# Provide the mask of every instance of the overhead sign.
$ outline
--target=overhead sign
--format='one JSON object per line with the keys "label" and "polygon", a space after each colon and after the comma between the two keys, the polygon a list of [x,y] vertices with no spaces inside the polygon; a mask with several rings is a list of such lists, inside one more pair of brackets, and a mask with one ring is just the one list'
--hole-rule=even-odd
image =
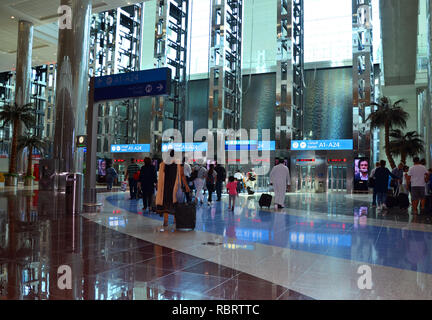
{"label": "overhead sign", "polygon": [[147,96],[170,95],[171,73],[171,68],[155,68],[157,69],[152,69],[105,76],[99,77],[95,77],[94,84],[94,101],[112,100]]}
{"label": "overhead sign", "polygon": [[291,143],[291,150],[330,150],[353,150],[353,139],[346,139],[344,140],[293,140]]}
{"label": "overhead sign", "polygon": [[225,150],[249,150],[270,151],[274,151],[275,149],[275,141],[267,141],[247,140],[229,140],[225,142]]}
{"label": "overhead sign", "polygon": [[176,152],[195,152],[193,151],[203,152],[207,151],[208,147],[208,146],[207,142],[201,142],[199,143],[163,143],[162,146],[162,152],[166,152],[170,150],[174,150]]}
{"label": "overhead sign", "polygon": [[120,145],[111,145],[110,149],[112,153],[133,153],[146,152],[150,152],[150,144],[124,144]]}

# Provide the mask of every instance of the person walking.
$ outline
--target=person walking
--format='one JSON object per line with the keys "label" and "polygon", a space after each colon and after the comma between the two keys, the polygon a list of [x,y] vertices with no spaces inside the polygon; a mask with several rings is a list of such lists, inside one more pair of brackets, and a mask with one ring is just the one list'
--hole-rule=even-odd
{"label": "person walking", "polygon": [[243,174],[241,173],[239,169],[237,169],[235,175],[234,173],[234,177],[237,181],[237,192],[240,193],[242,192],[243,186]]}
{"label": "person walking", "polygon": [[110,191],[112,190],[113,183],[118,176],[118,175],[116,171],[109,162],[107,165],[106,174],[106,176],[107,190]]}
{"label": "person walking", "polygon": [[398,179],[393,179],[391,183],[393,187],[394,192],[396,193],[400,185],[401,180],[402,182],[404,172],[403,169],[404,165],[403,163],[399,163],[399,165],[392,170],[392,172],[396,177],[397,175]]}
{"label": "person walking", "polygon": [[143,210],[151,209],[154,191],[157,180],[156,168],[152,164],[150,157],[145,157],[144,164],[141,168],[138,183],[143,195]]}
{"label": "person walking", "polygon": [[[184,174],[185,175],[189,188],[191,185],[191,181],[190,181],[192,170],[190,165],[186,162],[186,158],[183,158],[183,163],[182,163]],[[191,192],[189,192],[185,194],[186,198],[186,200],[188,203],[191,202]]]}
{"label": "person walking", "polygon": [[137,195],[137,187],[138,177],[135,177],[135,174],[140,171],[140,167],[135,163],[135,159],[131,158],[130,163],[127,168],[125,176],[125,180],[128,180],[129,184],[130,192],[130,199],[136,199]]}
{"label": "person walking", "polygon": [[207,201],[210,206],[212,202],[212,195],[215,189],[215,183],[217,178],[217,174],[214,168],[214,164],[210,164],[209,171],[208,169],[206,180],[206,185],[208,192],[208,197]]}
{"label": "person walking", "polygon": [[398,177],[391,173],[389,169],[385,167],[386,165],[386,161],[381,159],[380,163],[380,167],[376,168],[374,175],[375,179],[375,186],[377,194],[377,200],[378,208],[380,211],[386,208],[385,204],[389,187],[389,177],[391,177],[395,179],[399,178]]}
{"label": "person walking", "polygon": [[409,169],[409,167],[408,166],[404,166],[403,169],[403,174],[402,181],[399,192],[402,193],[409,195],[409,188],[407,180],[408,180],[407,177]]}
{"label": "person walking", "polygon": [[408,184],[411,188],[412,211],[413,215],[418,213],[418,203],[421,202],[421,210],[424,211],[426,199],[425,190],[426,183],[429,179],[429,174],[425,166],[420,163],[420,159],[416,156],[413,160],[415,165],[411,167],[408,172],[407,177]]}
{"label": "person walking", "polygon": [[371,174],[369,178],[369,180],[373,185],[373,196],[372,207],[376,207],[377,203],[377,192],[375,180],[375,176],[374,176],[376,169],[380,167],[380,162],[376,162],[375,165],[376,167],[372,169]]}
{"label": "person walking", "polygon": [[215,201],[221,201],[222,189],[224,181],[225,183],[226,177],[226,171],[224,167],[218,163],[215,168],[216,174],[217,172],[216,183],[216,188],[217,200]]}
{"label": "person walking", "polygon": [[287,186],[290,187],[290,175],[288,167],[284,166],[283,159],[279,159],[279,164],[275,165],[272,170],[270,174],[270,181],[273,186],[274,190],[275,198],[275,205],[276,209],[284,208],[285,199],[285,195],[287,190]]}
{"label": "person walking", "polygon": [[[184,187],[185,192],[190,192],[184,173],[183,166],[174,162],[171,164],[166,164],[165,161],[161,161],[159,169],[159,174],[158,178],[157,187],[156,203],[157,209],[163,217],[163,227],[168,226],[168,215],[174,213],[174,204],[181,200],[177,198],[177,192],[180,191],[178,187]],[[174,156],[174,150],[170,150],[169,153],[171,158],[175,157]]]}
{"label": "person walking", "polygon": [[234,211],[235,204],[238,193],[237,192],[237,183],[238,183],[234,177],[235,176],[230,176],[228,180],[227,187],[226,185],[228,196],[229,194],[229,203],[228,210],[230,210]]}
{"label": "person walking", "polygon": [[202,165],[198,165],[195,170],[197,170],[197,176],[194,180],[194,185],[196,190],[195,201],[197,203],[198,203],[198,199],[202,205],[203,203],[203,193],[202,193],[205,183],[207,175],[207,171],[205,167]]}

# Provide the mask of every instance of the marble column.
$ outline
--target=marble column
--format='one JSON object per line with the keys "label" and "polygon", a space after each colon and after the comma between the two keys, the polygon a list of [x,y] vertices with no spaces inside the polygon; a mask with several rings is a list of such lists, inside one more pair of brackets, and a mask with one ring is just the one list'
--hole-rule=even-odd
{"label": "marble column", "polygon": [[[18,36],[17,47],[16,70],[15,102],[18,105],[22,105],[30,103],[32,63],[33,32],[33,23],[22,20],[21,19],[18,23]],[[23,151],[17,151],[17,163],[15,164],[10,163],[10,167],[14,168],[12,172],[19,171],[24,171],[23,155]],[[22,135],[24,130],[23,125],[19,122],[18,131],[18,135]]]}
{"label": "marble column", "polygon": [[18,39],[17,48],[16,71],[15,102],[19,105],[23,105],[30,102],[31,78],[31,72],[33,37],[33,25],[31,22],[20,20],[18,26]]}
{"label": "marble column", "polygon": [[[85,134],[85,115],[87,103],[88,89],[88,68],[90,33],[90,22],[92,6],[90,0],[61,0],[61,6],[69,6],[71,15],[71,23],[68,29],[67,23],[63,24],[59,31],[57,62],[56,103],[56,112],[54,146],[54,156],[59,162],[58,172],[82,172],[84,155],[82,149],[78,150],[76,147],[76,135]],[[62,14],[68,14],[67,10]]]}

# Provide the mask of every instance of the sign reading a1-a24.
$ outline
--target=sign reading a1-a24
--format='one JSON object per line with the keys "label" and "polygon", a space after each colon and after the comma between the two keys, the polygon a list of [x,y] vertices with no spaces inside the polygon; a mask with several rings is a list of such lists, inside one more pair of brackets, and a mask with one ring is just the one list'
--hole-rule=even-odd
{"label": "sign reading a1-a24", "polygon": [[353,139],[343,139],[341,140],[293,140],[291,143],[291,150],[353,150]]}

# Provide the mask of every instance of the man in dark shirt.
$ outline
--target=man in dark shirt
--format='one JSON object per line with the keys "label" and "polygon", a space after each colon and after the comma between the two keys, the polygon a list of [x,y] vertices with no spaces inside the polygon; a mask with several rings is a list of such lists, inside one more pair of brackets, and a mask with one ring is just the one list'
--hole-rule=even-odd
{"label": "man in dark shirt", "polygon": [[226,177],[226,171],[224,167],[223,167],[219,164],[217,164],[215,170],[217,174],[216,181],[216,185],[217,201],[220,201],[222,192],[223,182],[225,181]]}
{"label": "man in dark shirt", "polygon": [[131,162],[127,168],[127,170],[125,175],[125,179],[127,179],[129,183],[130,193],[130,199],[136,199],[137,193],[137,186],[138,178],[137,181],[134,177],[134,176],[136,172],[140,171],[140,167],[135,163],[135,159],[131,157]]}
{"label": "man in dark shirt", "polygon": [[388,168],[386,168],[386,161],[382,160],[380,162],[380,167],[376,168],[374,175],[375,179],[375,188],[377,193],[377,197],[378,209],[381,210],[387,209],[385,204],[387,196],[389,180],[389,177],[392,177],[394,179],[398,179],[397,175],[392,174]]}

